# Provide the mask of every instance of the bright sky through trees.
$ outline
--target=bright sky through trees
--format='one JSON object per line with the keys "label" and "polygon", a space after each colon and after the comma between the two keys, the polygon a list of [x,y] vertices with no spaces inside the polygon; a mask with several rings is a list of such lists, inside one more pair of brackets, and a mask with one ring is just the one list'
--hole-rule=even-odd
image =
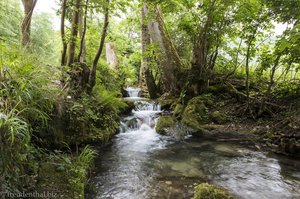
{"label": "bright sky through trees", "polygon": [[[56,10],[59,8],[58,3],[56,0],[38,0],[36,7],[35,12],[41,13],[42,12],[50,13],[53,16],[52,21],[54,29],[59,29],[60,23],[60,17],[56,15]],[[275,23],[275,35],[281,35],[284,30],[286,29],[286,25],[284,24]]]}

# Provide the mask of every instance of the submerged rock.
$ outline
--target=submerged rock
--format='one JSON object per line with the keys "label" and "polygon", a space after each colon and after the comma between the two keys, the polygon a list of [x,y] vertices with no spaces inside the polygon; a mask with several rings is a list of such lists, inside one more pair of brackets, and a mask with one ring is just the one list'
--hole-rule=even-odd
{"label": "submerged rock", "polygon": [[156,128],[156,132],[160,133],[161,134],[166,134],[166,128],[168,128],[174,126],[176,123],[176,119],[171,116],[163,116],[159,117],[159,118],[157,122]]}
{"label": "submerged rock", "polygon": [[131,113],[131,112],[135,107],[134,101],[123,100],[125,101],[123,102],[127,105],[123,107],[121,111],[122,114],[126,115]]}
{"label": "submerged rock", "polygon": [[200,184],[195,187],[194,198],[195,199],[233,199],[233,198],[226,189],[223,188],[219,186],[213,185],[211,185],[207,183],[203,183],[201,184]]}

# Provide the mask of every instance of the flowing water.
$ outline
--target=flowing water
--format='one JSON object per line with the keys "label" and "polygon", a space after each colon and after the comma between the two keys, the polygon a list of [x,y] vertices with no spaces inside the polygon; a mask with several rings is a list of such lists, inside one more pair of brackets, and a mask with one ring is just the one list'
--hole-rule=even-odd
{"label": "flowing water", "polygon": [[136,105],[131,115],[123,118],[120,127],[120,132],[114,139],[112,145],[100,151],[96,166],[95,174],[92,180],[95,185],[96,194],[87,198],[108,199],[162,199],[167,198],[174,199],[193,198],[193,188],[196,183],[207,182],[225,187],[237,198],[270,199],[300,198],[300,161],[294,159],[265,153],[240,143],[217,142],[186,136],[182,139],[177,139],[171,136],[161,136],[155,132],[156,121],[161,111],[160,106],[150,101],[144,101],[139,96],[140,90],[132,88],[127,90],[130,96],[127,100],[134,100]]}

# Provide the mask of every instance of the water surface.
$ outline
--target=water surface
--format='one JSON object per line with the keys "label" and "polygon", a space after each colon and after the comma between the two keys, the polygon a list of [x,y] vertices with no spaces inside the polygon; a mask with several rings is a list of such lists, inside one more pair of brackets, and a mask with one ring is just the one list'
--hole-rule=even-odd
{"label": "water surface", "polygon": [[123,118],[120,128],[121,133],[116,136],[110,146],[100,151],[98,160],[96,162],[96,169],[92,181],[95,185],[96,195],[87,198],[108,199],[160,199],[168,198],[173,199],[192,198],[193,194],[193,188],[197,183],[206,182],[223,186],[229,190],[236,198],[253,199],[271,199],[300,198],[300,161],[294,159],[265,153],[257,150],[242,143],[233,143],[204,140],[187,136],[178,140],[171,136],[162,136],[156,133],[154,129],[158,114],[161,113],[160,106],[154,103],[148,102],[136,102],[136,106],[131,115]]}

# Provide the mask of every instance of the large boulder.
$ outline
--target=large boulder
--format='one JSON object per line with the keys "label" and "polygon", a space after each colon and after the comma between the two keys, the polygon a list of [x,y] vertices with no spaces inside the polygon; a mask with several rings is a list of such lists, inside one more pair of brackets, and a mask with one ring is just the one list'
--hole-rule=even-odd
{"label": "large boulder", "polygon": [[161,134],[166,134],[167,132],[167,128],[171,127],[175,125],[176,125],[176,119],[174,117],[170,116],[161,116],[160,118],[159,116],[156,127],[156,132],[157,132]]}
{"label": "large boulder", "polygon": [[203,183],[198,185],[195,187],[194,195],[194,199],[233,199],[233,198],[226,189],[223,188],[219,186],[213,185],[211,185],[207,183]]}
{"label": "large boulder", "polygon": [[182,117],[182,123],[192,128],[196,131],[198,132],[202,132],[203,130],[202,125],[208,122],[208,114],[207,116],[208,111],[203,100],[201,96],[197,96],[199,97],[192,98],[188,103],[183,112]]}
{"label": "large boulder", "polygon": [[180,103],[174,103],[173,107],[174,105],[173,116],[175,116],[176,118],[180,118],[184,110],[184,105],[183,105]]}

